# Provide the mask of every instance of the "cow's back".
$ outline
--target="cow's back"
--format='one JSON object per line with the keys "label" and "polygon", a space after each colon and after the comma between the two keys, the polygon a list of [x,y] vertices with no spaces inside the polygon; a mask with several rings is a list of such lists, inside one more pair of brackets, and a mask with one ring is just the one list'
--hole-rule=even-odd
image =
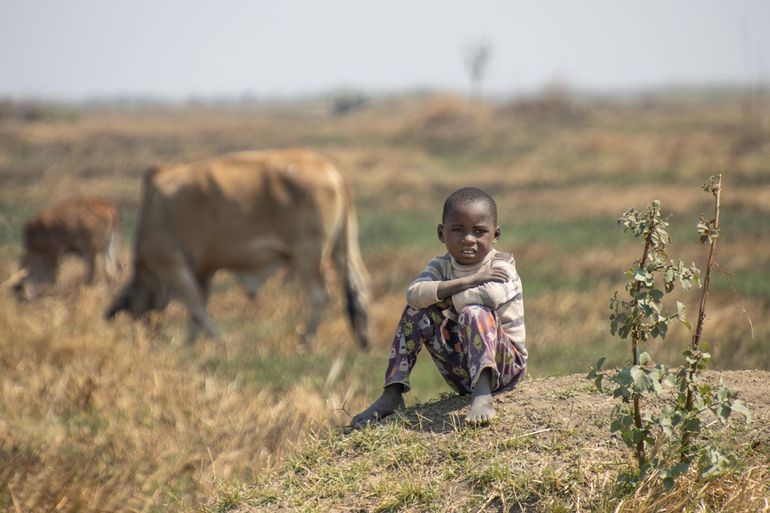
{"label": "cow's back", "polygon": [[280,253],[288,257],[296,248],[298,239],[328,240],[343,216],[348,199],[345,181],[334,165],[324,157],[307,150],[274,150],[236,153],[183,165],[164,167],[151,172],[146,178],[138,240],[140,252],[153,253],[165,252],[171,243],[180,246],[186,257],[198,267],[244,269],[259,266],[262,260]]}
{"label": "cow's back", "polygon": [[72,252],[81,253],[86,250],[100,250],[108,244],[111,236],[117,230],[118,216],[117,210],[110,202],[97,198],[74,198],[44,210],[25,224],[24,233],[24,241],[25,251],[51,255]]}

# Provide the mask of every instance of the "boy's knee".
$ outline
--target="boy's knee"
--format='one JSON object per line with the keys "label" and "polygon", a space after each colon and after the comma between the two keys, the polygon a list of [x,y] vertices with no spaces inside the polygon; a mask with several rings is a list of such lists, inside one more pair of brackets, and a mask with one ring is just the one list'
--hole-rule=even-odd
{"label": "boy's knee", "polygon": [[470,304],[472,305],[467,305],[462,308],[460,315],[463,318],[473,318],[494,316],[495,309],[479,304]]}
{"label": "boy's knee", "polygon": [[413,329],[416,329],[419,333],[422,339],[426,340],[431,338],[435,332],[436,326],[440,324],[443,319],[442,315],[438,309],[429,307],[427,308],[421,308],[407,307],[407,314],[411,319],[413,323]]}

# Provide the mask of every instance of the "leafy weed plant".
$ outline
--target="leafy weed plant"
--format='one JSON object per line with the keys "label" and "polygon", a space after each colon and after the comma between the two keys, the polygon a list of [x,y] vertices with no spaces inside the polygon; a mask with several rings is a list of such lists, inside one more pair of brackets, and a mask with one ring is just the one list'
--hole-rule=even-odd
{"label": "leafy weed plant", "polygon": [[[622,402],[614,410],[611,427],[634,452],[638,469],[620,476],[620,485],[634,485],[651,473],[657,474],[667,489],[672,488],[675,478],[697,464],[699,475],[710,475],[722,469],[727,460],[716,445],[708,442],[701,414],[712,411],[723,425],[734,410],[750,420],[750,414],[744,403],[721,382],[716,389],[701,380],[701,373],[711,361],[708,346],[702,340],[707,298],[719,229],[719,212],[721,196],[721,174],[711,177],[702,188],[714,196],[714,218],[706,223],[702,215],[697,227],[702,243],[708,243],[710,248],[704,273],[693,264],[687,268],[682,261],[668,259],[666,248],[671,241],[668,231],[670,223],[662,214],[660,201],[655,200],[643,212],[632,209],[625,212],[617,222],[643,243],[642,255],[626,273],[626,297],[619,297],[617,290],[609,301],[611,334],[630,342],[631,360],[625,367],[611,371],[601,369],[606,358],[600,358],[587,375],[603,393],[608,382],[613,396]],[[664,297],[674,291],[677,281],[683,291],[689,290],[694,282],[699,283],[703,273],[702,293],[696,329],[689,346],[683,353],[684,361],[679,369],[671,370],[664,365],[656,364],[649,353],[641,349],[642,343],[655,338],[665,339],[670,322],[678,321],[691,329],[683,303],[676,301],[676,312],[670,313],[664,305]],[[662,408],[653,408],[655,398],[664,399]],[[672,388],[673,393],[663,393]]]}

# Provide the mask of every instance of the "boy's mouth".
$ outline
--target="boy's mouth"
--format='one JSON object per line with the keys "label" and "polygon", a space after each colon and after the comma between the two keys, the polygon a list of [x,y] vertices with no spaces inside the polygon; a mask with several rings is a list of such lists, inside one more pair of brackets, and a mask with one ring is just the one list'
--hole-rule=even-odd
{"label": "boy's mouth", "polygon": [[460,252],[463,256],[467,257],[471,257],[475,255],[476,254],[476,250],[470,249],[464,249]]}

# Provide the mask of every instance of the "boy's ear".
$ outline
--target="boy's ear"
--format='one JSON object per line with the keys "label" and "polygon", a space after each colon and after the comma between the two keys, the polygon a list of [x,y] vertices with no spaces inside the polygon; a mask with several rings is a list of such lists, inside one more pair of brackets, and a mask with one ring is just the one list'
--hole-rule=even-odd
{"label": "boy's ear", "polygon": [[497,242],[500,238],[502,233],[501,230],[501,229],[498,225],[495,229],[494,234],[494,238],[493,242]]}
{"label": "boy's ear", "polygon": [[439,224],[437,227],[437,232],[438,238],[440,241],[440,242],[444,243],[443,230],[443,224]]}

